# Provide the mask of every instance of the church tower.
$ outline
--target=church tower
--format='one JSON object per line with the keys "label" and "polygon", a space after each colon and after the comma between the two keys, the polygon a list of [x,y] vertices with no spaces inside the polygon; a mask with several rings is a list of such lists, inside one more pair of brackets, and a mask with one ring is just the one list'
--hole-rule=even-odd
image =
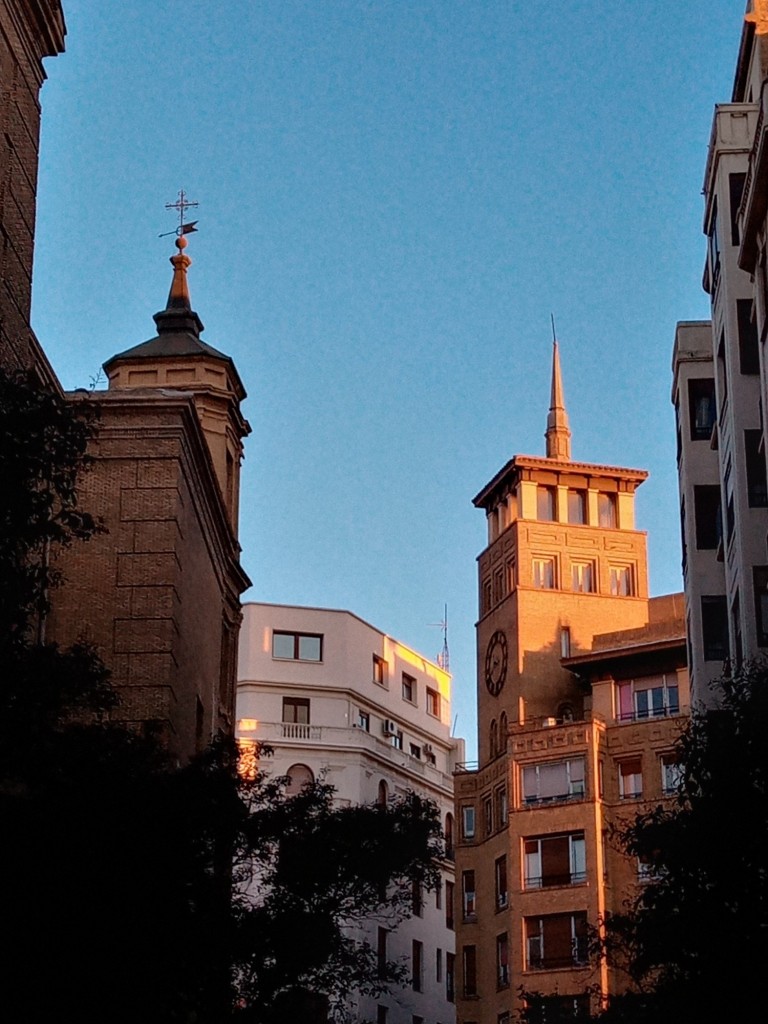
{"label": "church tower", "polygon": [[646,471],[573,461],[557,341],[553,344],[551,394],[546,430],[546,457],[519,455],[512,458],[474,498],[474,505],[487,513],[488,545],[478,558],[480,607],[477,627],[479,696],[479,751],[481,764],[496,755],[507,725],[528,719],[573,717],[584,711],[584,696],[572,674],[562,667],[559,659],[590,648],[593,635],[607,630],[643,626],[647,621],[648,580],[645,532],[635,530],[634,506],[635,490],[648,477]]}

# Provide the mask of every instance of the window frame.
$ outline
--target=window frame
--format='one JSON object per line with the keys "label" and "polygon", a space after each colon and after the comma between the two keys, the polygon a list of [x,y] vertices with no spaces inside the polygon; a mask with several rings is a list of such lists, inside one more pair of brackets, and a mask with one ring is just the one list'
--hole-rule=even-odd
{"label": "window frame", "polygon": [[[319,663],[323,662],[324,634],[310,633],[308,632],[272,629],[272,659],[283,661],[299,661],[307,663]],[[275,640],[279,638],[292,638],[294,654],[290,655],[275,654]],[[300,657],[303,640],[318,640],[319,657]]]}

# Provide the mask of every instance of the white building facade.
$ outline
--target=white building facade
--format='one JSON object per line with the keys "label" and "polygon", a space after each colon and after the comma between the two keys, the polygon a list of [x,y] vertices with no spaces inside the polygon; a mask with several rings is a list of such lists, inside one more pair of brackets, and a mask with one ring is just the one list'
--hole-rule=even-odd
{"label": "white building facade", "polygon": [[[258,603],[244,604],[239,646],[237,709],[237,735],[240,743],[264,742],[275,751],[264,767],[273,775],[290,776],[289,791],[320,775],[335,788],[338,804],[372,803],[397,797],[410,790],[437,803],[451,854],[453,829],[453,768],[464,759],[464,742],[450,737],[451,706],[450,675],[436,664],[347,611]],[[454,1024],[453,860],[450,854],[440,865],[441,885],[437,893],[425,894],[421,911],[391,931],[372,920],[365,938],[388,959],[403,959],[408,968],[409,984],[377,1000],[351,996],[353,1014],[357,1020],[389,1024]]]}

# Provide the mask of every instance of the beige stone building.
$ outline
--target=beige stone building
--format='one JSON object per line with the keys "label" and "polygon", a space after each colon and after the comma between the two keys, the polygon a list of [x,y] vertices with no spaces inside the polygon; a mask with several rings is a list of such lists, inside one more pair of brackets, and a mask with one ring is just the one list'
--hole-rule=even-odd
{"label": "beige stone building", "polygon": [[768,307],[766,288],[766,211],[768,207],[768,149],[765,144],[768,59],[768,9],[762,0],[750,0],[743,24],[731,101],[715,106],[704,177],[704,231],[708,239],[703,284],[711,300],[711,322],[678,324],[673,357],[673,400],[677,414],[678,452],[687,622],[690,641],[691,688],[696,702],[711,703],[718,695],[709,683],[722,673],[724,662],[756,657],[768,649],[768,485],[766,479],[766,406],[768,383],[765,355]]}
{"label": "beige stone building", "polygon": [[545,457],[514,456],[473,500],[488,518],[488,545],[478,558],[480,614],[477,626],[479,765],[457,772],[455,783],[457,824],[457,1018],[460,1024],[506,1024],[520,1008],[519,988],[540,993],[551,1007],[584,1010],[624,987],[627,980],[587,960],[587,932],[642,884],[645,869],[614,849],[607,840],[612,823],[666,797],[675,785],[674,744],[689,703],[682,596],[648,597],[646,535],[634,525],[634,497],[645,471],[572,461],[557,349],[555,345]]}

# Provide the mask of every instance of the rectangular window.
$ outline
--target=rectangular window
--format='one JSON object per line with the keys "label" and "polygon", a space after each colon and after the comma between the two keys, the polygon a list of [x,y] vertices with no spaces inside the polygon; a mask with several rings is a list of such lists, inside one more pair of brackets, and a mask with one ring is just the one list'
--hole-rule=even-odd
{"label": "rectangular window", "polygon": [[654,717],[660,717],[679,714],[679,694],[676,674],[668,676],[662,674],[617,682],[618,698],[618,721],[639,720]]}
{"label": "rectangular window", "polygon": [[497,989],[506,988],[509,984],[509,961],[508,938],[507,933],[505,932],[496,936],[496,962],[497,984]]}
{"label": "rectangular window", "polygon": [[378,1003],[377,1008],[377,1024],[388,1024],[388,1007],[387,1007]]}
{"label": "rectangular window", "polygon": [[556,494],[554,487],[537,486],[537,519],[543,521],[554,521],[556,504],[555,500]]}
{"label": "rectangular window", "polygon": [[747,175],[743,172],[729,174],[730,225],[731,237],[731,245],[739,245],[740,239],[739,235],[738,214],[742,198],[746,176]]}
{"label": "rectangular window", "polygon": [[492,798],[489,796],[483,800],[484,812],[484,823],[486,836],[492,834],[494,826],[493,811],[493,803]]}
{"label": "rectangular window", "polygon": [[713,550],[717,548],[720,542],[722,534],[721,503],[721,493],[719,485],[694,485],[694,505],[696,540],[696,547],[700,550]]}
{"label": "rectangular window", "polygon": [[548,970],[586,965],[588,950],[587,916],[585,912],[562,914],[553,914],[524,919],[526,943],[526,969],[532,970],[543,969]]}
{"label": "rectangular window", "polygon": [[727,609],[727,603],[724,595],[701,596],[703,652],[705,660],[722,662],[729,657],[729,639]]}
{"label": "rectangular window", "polygon": [[696,378],[688,380],[688,395],[690,419],[690,432],[691,440],[699,440],[710,441],[713,427],[716,421],[715,380],[711,378]]}
{"label": "rectangular window", "polygon": [[515,589],[516,583],[516,564],[514,559],[508,559],[506,563],[506,580],[507,590],[510,594]]}
{"label": "rectangular window", "polygon": [[370,713],[359,709],[358,714],[358,728],[360,728],[367,732],[370,732]]}
{"label": "rectangular window", "polygon": [[728,391],[728,358],[726,353],[724,328],[721,332],[717,350],[717,376],[719,397],[720,415],[721,423],[724,416],[727,403]]}
{"label": "rectangular window", "polygon": [[403,749],[404,741],[403,732],[400,730],[396,730],[390,737],[390,743],[394,748],[402,751]]}
{"label": "rectangular window", "polygon": [[572,562],[571,568],[572,572],[572,591],[588,593],[594,592],[595,588],[594,584],[595,578],[594,567],[592,562]]}
{"label": "rectangular window", "polygon": [[744,439],[748,501],[749,507],[768,507],[768,483],[766,477],[766,464],[765,457],[761,450],[762,430],[744,430]]}
{"label": "rectangular window", "polygon": [[446,1000],[451,1003],[455,1002],[455,954],[448,952],[446,955]]}
{"label": "rectangular window", "polygon": [[633,570],[631,566],[610,566],[610,592],[612,596],[634,596]]}
{"label": "rectangular window", "polygon": [[710,283],[711,293],[714,293],[720,266],[720,244],[718,234],[718,220],[717,199],[715,198],[713,202],[712,212],[708,234],[708,252],[710,276]]}
{"label": "rectangular window", "polygon": [[522,781],[523,799],[526,804],[541,803],[580,798],[585,794],[585,762],[583,756],[566,760],[525,766],[522,771]]}
{"label": "rectangular window", "polygon": [[426,709],[428,714],[439,719],[441,714],[441,698],[439,692],[431,688],[427,688],[426,693]]}
{"label": "rectangular window", "polygon": [[493,601],[495,605],[501,602],[505,595],[504,590],[504,569],[503,566],[495,569],[493,576]]}
{"label": "rectangular window", "polygon": [[421,992],[423,987],[423,945],[421,941],[412,940],[412,987],[414,991]]}
{"label": "rectangular window", "polygon": [[632,758],[619,763],[618,767],[619,777],[619,790],[621,799],[632,799],[641,798],[643,791],[641,758]]}
{"label": "rectangular window", "polygon": [[274,659],[289,660],[296,660],[320,662],[322,658],[323,635],[296,633],[274,630],[272,640],[272,655]]}
{"label": "rectangular window", "polygon": [[616,503],[616,496],[612,493],[604,493],[602,492],[598,494],[598,522],[600,527],[615,528],[617,524]]}
{"label": "rectangular window", "polygon": [[403,699],[411,703],[416,703],[416,679],[403,671],[402,676],[402,695]]}
{"label": "rectangular window", "polygon": [[421,759],[422,751],[421,747],[418,745],[410,742],[409,747],[409,751],[410,755],[416,759]]}
{"label": "rectangular window", "polygon": [[492,606],[492,587],[491,580],[484,580],[482,588],[482,599],[481,614],[485,614],[491,610]]}
{"label": "rectangular window", "polygon": [[443,979],[443,951],[440,947],[436,948],[435,967],[435,979],[437,983],[442,983]]}
{"label": "rectangular window", "polygon": [[757,639],[758,646],[768,647],[768,566],[754,566],[753,571],[753,582]]}
{"label": "rectangular window", "polygon": [[581,1021],[585,1024],[591,1020],[589,994],[584,994],[577,996],[562,996],[558,995],[546,996],[535,995],[527,998],[525,1014],[528,1024],[563,1024],[567,1022]]}
{"label": "rectangular window", "polygon": [[508,902],[507,867],[507,861],[505,855],[495,860],[495,883],[496,905],[497,909],[503,909],[507,906]]}
{"label": "rectangular window", "polygon": [[528,838],[523,841],[524,851],[524,887],[530,889],[581,884],[586,880],[585,839],[583,831],[575,833]]}
{"label": "rectangular window", "polygon": [[454,911],[455,889],[454,882],[446,880],[445,887],[445,921],[446,927],[450,930],[454,930]]}
{"label": "rectangular window", "polygon": [[282,703],[282,723],[309,724],[310,720],[310,703],[309,699],[289,697],[284,697]]}
{"label": "rectangular window", "polygon": [[463,962],[463,991],[465,997],[472,997],[477,995],[477,976],[476,947],[472,945],[463,946],[462,956]]}
{"label": "rectangular window", "polygon": [[421,883],[417,881],[412,881],[411,891],[412,915],[418,917],[423,917],[423,895]]}
{"label": "rectangular window", "polygon": [[662,782],[662,791],[664,795],[673,795],[678,792],[682,781],[682,771],[677,759],[674,755],[664,755],[660,758]]}
{"label": "rectangular window", "polygon": [[582,525],[586,523],[586,512],[587,508],[586,495],[585,491],[575,490],[568,490],[568,523],[576,525]]}
{"label": "rectangular window", "polygon": [[372,654],[372,679],[374,683],[384,687],[388,687],[388,668],[386,660],[375,654]]}
{"label": "rectangular window", "polygon": [[499,828],[506,826],[508,818],[508,811],[507,790],[505,785],[497,788],[495,792],[496,810],[497,823]]}
{"label": "rectangular window", "polygon": [[756,325],[752,317],[752,299],[737,299],[736,303],[737,309],[737,320],[739,351],[739,358],[740,372],[744,375],[756,375],[760,373],[758,336]]}
{"label": "rectangular window", "polygon": [[438,878],[436,887],[435,892],[435,906],[438,910],[442,909],[442,894],[443,882],[442,878]]}
{"label": "rectangular window", "polygon": [[463,835],[464,839],[470,839],[475,837],[475,810],[474,806],[468,805],[462,808],[462,821]]}
{"label": "rectangular window", "polygon": [[474,870],[462,871],[462,907],[464,920],[470,920],[476,918],[476,901],[475,874]]}
{"label": "rectangular window", "polygon": [[378,976],[380,979],[385,977],[386,973],[387,957],[387,942],[388,930],[382,927],[378,927],[377,938],[377,960]]}
{"label": "rectangular window", "polygon": [[532,559],[533,582],[534,587],[542,589],[554,589],[556,585],[555,560],[554,557],[549,557],[545,558],[536,558]]}

